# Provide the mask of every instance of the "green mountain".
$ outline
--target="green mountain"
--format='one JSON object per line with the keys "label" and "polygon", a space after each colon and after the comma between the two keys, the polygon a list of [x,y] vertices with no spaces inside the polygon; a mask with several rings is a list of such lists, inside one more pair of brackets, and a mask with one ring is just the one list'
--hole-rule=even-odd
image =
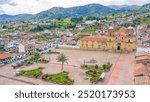
{"label": "green mountain", "polygon": [[150,10],[150,3],[143,5],[140,9],[140,11],[147,12],[149,12]]}
{"label": "green mountain", "polygon": [[5,15],[7,14],[0,15],[0,23],[4,23],[8,22],[17,21],[34,20],[41,20],[50,19],[50,20],[59,18],[64,19],[64,18],[80,16],[100,15],[104,15],[116,13],[131,12],[149,12],[150,10],[150,3],[148,4],[146,4],[141,7],[136,5],[129,5],[131,6],[127,5],[118,6],[112,5],[108,6],[104,6],[100,4],[92,4],[81,6],[72,7],[68,8],[58,7],[54,7],[50,9],[39,13],[34,15],[27,14],[11,15]]}
{"label": "green mountain", "polygon": [[141,8],[141,6],[135,5],[110,5],[107,7],[109,7],[116,10],[128,11],[132,11],[137,10]]}
{"label": "green mountain", "polygon": [[64,18],[71,17],[80,16],[95,15],[104,15],[114,13],[118,12],[117,11],[108,7],[98,4],[89,4],[89,5],[74,7],[69,8],[55,7],[50,9],[46,11],[41,12],[37,14],[34,16],[32,17],[35,19],[57,19],[59,17]]}
{"label": "green mountain", "polygon": [[0,15],[0,22],[3,23],[15,21],[22,21],[30,19],[32,16],[31,14],[22,14],[16,15],[12,15],[2,14],[4,15]]}

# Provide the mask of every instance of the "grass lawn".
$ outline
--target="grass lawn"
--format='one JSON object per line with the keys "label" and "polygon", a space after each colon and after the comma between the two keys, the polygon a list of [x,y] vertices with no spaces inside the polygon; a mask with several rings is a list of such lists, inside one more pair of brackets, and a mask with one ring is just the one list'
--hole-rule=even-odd
{"label": "grass lawn", "polygon": [[145,23],[149,24],[150,22],[150,18],[144,18],[143,22],[141,23]]}
{"label": "grass lawn", "polygon": [[0,48],[0,54],[3,54],[4,52],[4,50]]}
{"label": "grass lawn", "polygon": [[66,72],[62,72],[57,74],[51,75],[43,75],[42,79],[47,81],[54,82],[60,84],[66,85],[70,85],[74,83],[75,82],[68,77],[68,73]]}
{"label": "grass lawn", "polygon": [[20,75],[29,77],[33,77],[37,78],[38,76],[42,75],[42,72],[43,68],[39,68],[34,70],[29,70],[25,71],[25,70],[20,71]]}
{"label": "grass lawn", "polygon": [[2,32],[0,32],[0,35],[4,35],[8,32],[4,31]]}
{"label": "grass lawn", "polygon": [[103,72],[97,71],[88,70],[87,72],[86,70],[86,74],[91,76],[90,81],[92,83],[98,83],[100,79],[100,77],[102,73]]}

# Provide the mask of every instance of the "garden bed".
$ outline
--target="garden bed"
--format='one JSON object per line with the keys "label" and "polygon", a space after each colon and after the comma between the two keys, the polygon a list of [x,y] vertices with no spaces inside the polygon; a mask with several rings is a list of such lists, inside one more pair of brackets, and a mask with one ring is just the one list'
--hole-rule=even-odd
{"label": "garden bed", "polygon": [[20,71],[20,75],[28,77],[32,77],[37,78],[44,73],[42,73],[43,68],[39,68],[34,70],[29,70],[25,71],[25,70]]}
{"label": "garden bed", "polygon": [[109,71],[112,66],[112,64],[108,63],[104,64],[103,65],[103,69],[107,71]]}
{"label": "garden bed", "polygon": [[98,71],[95,71],[89,70],[85,72],[86,74],[91,76],[90,81],[92,83],[97,83],[100,79],[100,75],[101,77],[102,72]]}
{"label": "garden bed", "polygon": [[43,75],[42,79],[46,81],[53,82],[59,84],[67,85],[71,85],[75,82],[68,77],[68,72],[62,72],[57,74],[51,75],[47,75],[49,74]]}

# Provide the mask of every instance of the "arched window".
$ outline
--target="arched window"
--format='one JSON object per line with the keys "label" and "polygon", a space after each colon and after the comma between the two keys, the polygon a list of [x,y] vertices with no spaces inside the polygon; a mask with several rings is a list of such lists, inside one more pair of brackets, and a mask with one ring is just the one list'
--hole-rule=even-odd
{"label": "arched window", "polygon": [[130,44],[130,39],[128,41]]}

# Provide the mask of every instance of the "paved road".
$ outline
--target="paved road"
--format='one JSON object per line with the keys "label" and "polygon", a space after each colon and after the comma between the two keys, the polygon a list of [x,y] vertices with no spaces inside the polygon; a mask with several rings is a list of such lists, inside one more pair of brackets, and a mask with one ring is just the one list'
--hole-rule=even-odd
{"label": "paved road", "polygon": [[0,77],[6,78],[12,80],[20,82],[31,85],[38,85],[38,84],[26,81],[18,79],[17,79],[10,77],[2,75],[0,75]]}
{"label": "paved road", "polygon": [[107,84],[110,85],[132,85],[134,84],[133,79],[133,75],[134,59],[134,53],[130,53],[132,54],[121,54],[118,60],[114,66],[113,65],[113,70]]}

